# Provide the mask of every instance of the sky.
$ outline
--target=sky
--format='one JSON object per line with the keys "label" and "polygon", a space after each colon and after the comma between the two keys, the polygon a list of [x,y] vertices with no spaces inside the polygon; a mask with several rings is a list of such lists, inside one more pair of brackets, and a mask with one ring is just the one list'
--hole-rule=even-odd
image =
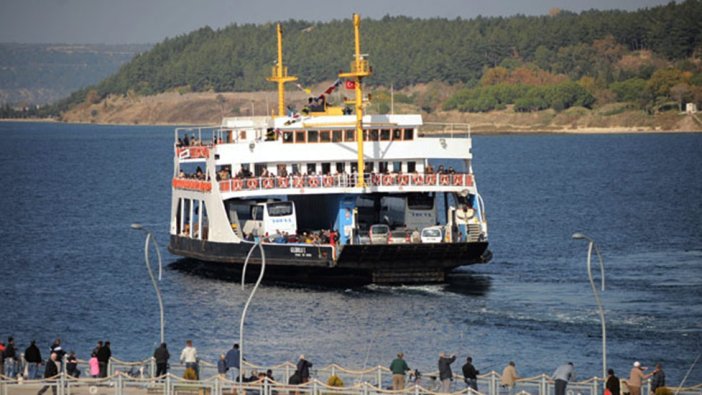
{"label": "sky", "polygon": [[401,15],[423,18],[437,17],[470,19],[479,16],[544,15],[553,7],[577,12],[590,9],[616,9],[631,10],[665,4],[670,0],[349,0],[345,1],[335,0],[0,0],[0,42],[27,43],[102,43],[106,44],[157,43],[168,37],[184,34],[207,25],[216,29],[232,24],[254,23],[258,24],[293,19],[320,21],[349,18],[355,12],[366,18],[379,19],[386,15]]}

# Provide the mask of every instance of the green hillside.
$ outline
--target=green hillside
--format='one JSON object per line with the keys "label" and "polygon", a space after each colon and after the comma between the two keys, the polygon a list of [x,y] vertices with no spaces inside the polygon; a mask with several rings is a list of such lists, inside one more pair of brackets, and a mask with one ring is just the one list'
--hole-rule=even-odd
{"label": "green hillside", "polygon": [[[579,13],[555,10],[546,16],[480,17],[469,20],[457,19],[386,17],[379,20],[364,19],[361,27],[362,51],[368,54],[375,73],[367,82],[372,86],[397,88],[435,81],[467,88],[449,101],[421,107],[429,111],[439,105],[461,111],[485,111],[514,104],[522,112],[551,107],[560,109],[575,105],[587,106],[625,99],[650,109],[676,97],[671,88],[677,86],[678,99],[702,100],[699,57],[702,53],[702,0],[687,1],[629,12],[592,10]],[[86,100],[94,102],[110,95],[149,95],[176,89],[180,91],[253,91],[274,88],[265,79],[276,59],[275,25],[232,25],[217,31],[206,27],[185,35],[165,40],[121,67],[118,72],[95,86],[75,93],[54,109],[60,111]],[[303,85],[334,79],[339,69],[348,69],[353,49],[353,32],[350,19],[319,23],[292,20],[283,23],[285,61],[290,73],[299,77]],[[484,87],[522,84],[506,101]],[[553,86],[532,88],[547,83]],[[671,70],[662,76],[659,70]],[[646,87],[645,95],[637,90]]]}

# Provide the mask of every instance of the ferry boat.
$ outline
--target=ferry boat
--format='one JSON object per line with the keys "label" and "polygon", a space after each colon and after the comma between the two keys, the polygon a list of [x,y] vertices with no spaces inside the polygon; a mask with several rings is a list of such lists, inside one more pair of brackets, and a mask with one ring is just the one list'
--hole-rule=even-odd
{"label": "ferry boat", "polygon": [[[354,14],[355,56],[348,72],[341,72],[337,81],[321,97],[309,99],[306,107],[297,113],[285,105],[285,84],[296,80],[283,64],[282,29],[277,25],[278,59],[268,80],[278,84],[278,110],[276,115],[225,118],[218,127],[181,128],[175,129],[169,252],[218,270],[240,272],[249,254],[248,264],[261,265],[265,260],[265,275],[267,279],[324,284],[380,283],[399,284],[444,282],[447,273],[460,266],[488,262],[492,255],[488,247],[488,225],[484,203],[477,189],[472,167],[472,142],[468,125],[426,124],[419,114],[365,114],[369,99],[363,96],[363,82],[373,71],[360,49],[360,17]],[[325,95],[340,85],[355,92],[355,98],[337,106],[330,105]]]}

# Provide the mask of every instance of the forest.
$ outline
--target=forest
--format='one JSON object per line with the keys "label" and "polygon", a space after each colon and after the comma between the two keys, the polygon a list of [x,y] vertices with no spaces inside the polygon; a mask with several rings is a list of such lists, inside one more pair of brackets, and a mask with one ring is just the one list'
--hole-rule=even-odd
{"label": "forest", "polygon": [[[556,9],[543,16],[479,17],[471,19],[423,19],[387,16],[378,20],[364,19],[361,24],[362,52],[367,53],[375,74],[366,82],[380,93],[392,86],[396,91],[414,85],[440,82],[457,88],[450,97],[421,104],[421,110],[489,111],[513,105],[514,111],[532,111],[550,108],[560,110],[573,106],[591,107],[612,102],[626,102],[649,113],[680,106],[687,101],[702,102],[702,0],[688,0],[634,11],[586,11],[578,13]],[[189,92],[231,92],[271,90],[274,86],[266,80],[276,59],[275,25],[234,24],[218,30],[204,27],[190,33],[165,40],[122,66],[119,71],[96,85],[79,90],[45,111],[56,114],[82,102],[96,102],[110,95],[150,95],[168,91]],[[290,74],[298,76],[303,86],[335,79],[338,71],[349,69],[353,48],[353,30],[349,17],[324,23],[290,20],[282,23],[284,34],[284,58]]]}

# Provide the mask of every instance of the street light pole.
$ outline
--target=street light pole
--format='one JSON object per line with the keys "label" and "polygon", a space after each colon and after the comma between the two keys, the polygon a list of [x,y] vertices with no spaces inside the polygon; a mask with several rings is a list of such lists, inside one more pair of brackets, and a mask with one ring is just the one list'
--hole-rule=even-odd
{"label": "street light pole", "polygon": [[146,267],[157,296],[160,312],[160,344],[164,343],[164,308],[161,293],[152,270],[151,268],[149,252],[149,243],[153,241],[157,254],[159,265],[159,281],[161,280],[162,274],[162,260],[159,248],[155,238],[150,230],[145,228],[140,224],[134,222],[131,226],[132,229],[144,231],[147,234],[145,242],[145,252],[144,254]]}
{"label": "street light pole", "polygon": [[587,263],[587,267],[589,279],[597,306],[600,318],[602,330],[602,379],[606,380],[607,375],[606,348],[606,326],[604,308],[598,291],[593,278],[591,266],[591,259],[593,248],[595,251],[599,260],[601,275],[601,290],[605,291],[605,276],[603,259],[598,248],[593,239],[580,232],[572,234],[572,239],[577,240],[586,240],[590,243],[588,244]]}
{"label": "street light pole", "polygon": [[246,269],[251,256],[256,247],[259,248],[261,256],[261,269],[257,280],[244,306],[240,321],[240,336],[239,343],[240,347],[239,360],[239,377],[237,378],[239,382],[239,390],[242,394],[242,378],[244,354],[244,340],[243,335],[245,318],[249,306],[258,287],[261,282],[265,272],[265,267],[266,263],[264,250],[262,246],[262,239],[260,235],[257,242],[252,245],[244,263],[242,271],[241,284],[242,290],[244,290]]}

